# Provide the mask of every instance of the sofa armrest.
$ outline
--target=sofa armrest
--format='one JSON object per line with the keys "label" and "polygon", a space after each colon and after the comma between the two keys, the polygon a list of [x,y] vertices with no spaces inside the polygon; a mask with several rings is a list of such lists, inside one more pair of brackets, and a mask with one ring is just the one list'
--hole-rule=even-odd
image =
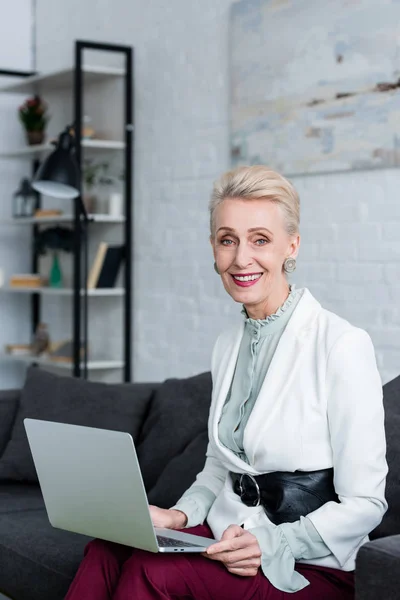
{"label": "sofa armrest", "polygon": [[397,600],[400,596],[399,576],[400,570],[400,535],[388,536],[390,537],[381,538],[365,544],[361,547],[357,555],[355,576],[356,600],[375,600],[379,599],[390,600]]}

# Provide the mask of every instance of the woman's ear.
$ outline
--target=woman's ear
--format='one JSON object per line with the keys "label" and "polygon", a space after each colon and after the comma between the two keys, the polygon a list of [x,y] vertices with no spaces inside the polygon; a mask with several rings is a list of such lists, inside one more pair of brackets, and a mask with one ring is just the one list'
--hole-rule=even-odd
{"label": "woman's ear", "polygon": [[292,258],[296,258],[298,255],[300,247],[301,238],[300,234],[298,234],[294,237],[293,237],[289,247],[289,253],[287,256]]}

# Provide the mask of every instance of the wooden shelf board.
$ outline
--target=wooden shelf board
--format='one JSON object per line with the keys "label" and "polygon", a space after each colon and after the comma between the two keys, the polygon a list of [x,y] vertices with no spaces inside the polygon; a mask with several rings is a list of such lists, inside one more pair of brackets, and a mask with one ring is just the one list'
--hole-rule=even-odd
{"label": "wooden shelf board", "polygon": [[[55,148],[54,144],[47,143],[30,146],[27,146],[15,149],[8,152],[4,152],[0,153],[0,158],[30,157],[40,155],[54,150]],[[82,147],[91,150],[104,150],[108,151],[115,150],[122,151],[125,147],[125,142],[117,140],[91,139],[84,139],[82,142]]]}
{"label": "wooden shelf board", "polygon": [[[28,355],[24,355],[2,354],[0,358],[4,360],[12,360],[29,365],[34,363],[40,365],[63,370],[72,370],[73,366],[71,363],[53,361],[47,358],[37,357]],[[124,361],[101,359],[99,360],[92,360],[88,361],[88,370],[97,370],[120,369],[124,367]],[[83,368],[83,364],[81,364],[81,368]]]}
{"label": "wooden shelf board", "polygon": [[[58,216],[35,218],[37,217],[23,217],[0,220],[0,225],[42,225],[64,222],[74,222],[74,217],[70,214],[63,214]],[[125,217],[123,216],[116,217],[106,214],[89,214],[89,218],[93,223],[116,224],[125,223]]]}
{"label": "wooden shelf board", "polygon": [[[37,293],[47,295],[72,296],[73,292],[73,288],[61,288],[39,287],[18,287],[4,286],[0,291],[15,293],[23,293],[28,294]],[[93,288],[88,290],[88,296],[97,297],[104,297],[123,296],[125,292],[124,288]],[[84,289],[81,289],[81,295],[84,295]]]}

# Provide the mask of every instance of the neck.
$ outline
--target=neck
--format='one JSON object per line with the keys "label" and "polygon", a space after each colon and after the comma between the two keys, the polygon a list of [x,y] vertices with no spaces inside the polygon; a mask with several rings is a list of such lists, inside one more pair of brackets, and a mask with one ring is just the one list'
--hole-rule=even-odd
{"label": "neck", "polygon": [[262,320],[275,313],[279,308],[285,302],[289,295],[290,291],[288,282],[285,280],[282,285],[274,289],[262,303],[256,304],[244,305],[249,317],[253,319]]}

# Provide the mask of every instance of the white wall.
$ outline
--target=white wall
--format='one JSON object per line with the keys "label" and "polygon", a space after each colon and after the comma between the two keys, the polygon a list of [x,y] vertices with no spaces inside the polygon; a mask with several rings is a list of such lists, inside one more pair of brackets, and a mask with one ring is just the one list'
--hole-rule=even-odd
{"label": "white wall", "polygon": [[372,337],[382,378],[386,382],[400,373],[400,312],[399,308],[400,244],[400,171],[394,169],[363,172],[355,172],[294,178],[293,181],[300,193],[302,205],[302,247],[295,279],[301,285],[307,285],[325,307],[339,314],[354,324],[367,330]]}
{"label": "white wall", "polygon": [[[4,220],[12,217],[12,194],[18,187],[21,177],[30,175],[30,166],[25,161],[0,159],[0,268],[7,279],[13,272],[31,272],[30,257],[30,237],[25,229],[4,224]],[[33,67],[32,58],[32,0],[13,0],[3,12],[0,22],[0,69],[31,71]],[[30,341],[30,306],[28,298],[7,294],[0,289],[0,354],[3,353],[4,345],[10,343],[25,343]],[[17,109],[22,97],[0,93],[0,153],[19,146],[24,142],[23,130],[18,120]],[[0,388],[10,388],[21,384],[24,372],[24,368],[13,362],[0,360]],[[0,86],[14,80],[0,75]]]}
{"label": "white wall", "polygon": [[[213,180],[228,167],[229,101],[228,37],[230,0],[172,0],[168,2],[128,0],[68,0],[37,0],[37,50],[38,70],[45,71],[72,65],[74,38],[131,44],[136,47],[136,143],[135,176],[134,371],[136,380],[159,380],[171,376],[185,376],[208,369],[212,345],[220,329],[240,316],[240,308],[226,296],[212,267],[213,262],[208,240],[207,202]],[[400,178],[396,170],[297,177],[294,181],[301,193],[303,245],[294,282],[310,288],[325,306],[368,330],[374,341],[383,379],[387,380],[400,372],[400,310],[397,305],[400,249],[400,205],[398,197]]]}

